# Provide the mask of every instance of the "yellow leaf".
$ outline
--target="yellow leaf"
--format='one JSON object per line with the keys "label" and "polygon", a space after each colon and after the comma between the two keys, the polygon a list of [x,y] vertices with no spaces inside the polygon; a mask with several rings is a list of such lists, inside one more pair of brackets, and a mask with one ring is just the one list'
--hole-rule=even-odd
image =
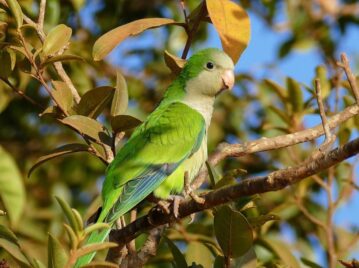
{"label": "yellow leaf", "polygon": [[140,19],[118,27],[108,32],[100,37],[95,43],[93,49],[93,58],[97,61],[102,59],[108,55],[112,50],[124,40],[129,37],[137,35],[148,29],[156,28],[165,25],[175,25],[173,24],[181,25],[181,24],[171,19],[163,18],[148,18],[144,19]]}
{"label": "yellow leaf", "polygon": [[245,10],[240,6],[233,2],[229,0],[206,0],[207,8],[210,17],[214,26],[219,34],[224,51],[230,56],[235,63],[237,62],[240,56],[247,46],[249,42],[250,38],[250,22],[249,17]]}
{"label": "yellow leaf", "polygon": [[171,71],[173,73],[176,75],[178,75],[182,70],[186,62],[187,61],[183,59],[175,56],[171,54],[167,51],[165,51],[164,54],[164,59],[167,66]]}

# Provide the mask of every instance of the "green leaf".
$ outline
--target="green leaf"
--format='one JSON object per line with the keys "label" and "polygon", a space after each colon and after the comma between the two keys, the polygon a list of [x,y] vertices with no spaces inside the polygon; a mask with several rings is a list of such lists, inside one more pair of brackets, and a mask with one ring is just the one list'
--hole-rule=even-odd
{"label": "green leaf", "polygon": [[313,268],[321,268],[323,267],[319,265],[314,262],[302,257],[301,260],[306,266]]}
{"label": "green leaf", "polygon": [[88,91],[83,95],[76,109],[78,113],[78,114],[96,119],[101,112],[103,111],[106,106],[111,100],[114,95],[115,91],[116,90],[112,87],[106,86],[101,86],[103,87],[98,87]]}
{"label": "green leaf", "polygon": [[64,224],[64,227],[69,239],[70,244],[71,248],[72,249],[76,249],[76,248],[78,244],[79,240],[73,229],[68,225],[66,224]]}
{"label": "green leaf", "polygon": [[0,78],[6,79],[10,76],[12,71],[11,66],[11,58],[8,52],[4,51],[6,50],[1,50],[0,53],[0,60],[1,64],[0,73]]}
{"label": "green leaf", "polygon": [[210,250],[202,243],[195,241],[193,241],[188,244],[186,254],[186,259],[188,264],[197,263],[195,264],[200,264],[204,267],[211,267],[213,263],[213,259],[214,259]]}
{"label": "green leaf", "polygon": [[53,28],[48,34],[45,39],[43,46],[43,52],[47,55],[51,55],[57,52],[63,48],[69,41],[71,37],[72,33],[72,29],[67,26],[63,24],[60,24]]}
{"label": "green leaf", "polygon": [[76,226],[76,230],[80,230],[81,233],[83,230],[83,220],[80,214],[76,209],[72,208],[71,210],[73,215],[74,215]]}
{"label": "green leaf", "polygon": [[64,200],[59,197],[55,196],[55,197],[57,201],[61,207],[71,227],[77,235],[80,234],[81,230],[75,217],[71,208]]}
{"label": "green leaf", "polygon": [[[319,80],[321,87],[322,98],[324,99],[329,96],[331,88],[331,85],[329,80],[328,79],[327,75],[327,70],[325,66],[321,65],[315,69],[316,77],[316,79],[320,79]],[[315,85],[315,83],[313,79],[313,88]]]}
{"label": "green leaf", "polygon": [[65,267],[66,263],[67,263],[68,257],[60,242],[54,237],[50,234],[48,236],[48,268],[61,268]]}
{"label": "green leaf", "polygon": [[216,256],[213,266],[213,268],[224,268],[225,266],[225,258],[223,256],[219,255],[217,256]]}
{"label": "green leaf", "polygon": [[44,67],[50,64],[57,62],[71,61],[76,60],[82,61],[85,60],[81,57],[74,55],[67,54],[65,55],[60,55],[51,57],[46,59],[41,65],[41,67]]}
{"label": "green leaf", "polygon": [[109,226],[107,223],[103,223],[99,222],[97,223],[95,223],[85,228],[84,232],[86,233],[84,234],[89,234],[95,231],[102,229],[106,229],[110,228],[110,224]]}
{"label": "green leaf", "polygon": [[10,229],[5,226],[0,224],[0,238],[2,238],[8,240],[8,241],[13,243],[19,246],[17,237],[16,236]]}
{"label": "green leaf", "polygon": [[295,80],[289,77],[287,79],[288,96],[293,109],[294,114],[295,113],[300,112],[303,110],[303,96],[300,84]]}
{"label": "green leaf", "polygon": [[0,146],[0,197],[9,217],[11,223],[14,227],[18,222],[22,214],[25,204],[26,195],[21,175],[12,157]]}
{"label": "green leaf", "polygon": [[97,121],[91,118],[80,115],[72,115],[61,120],[62,123],[72,128],[82,135],[84,135],[94,140],[95,141],[104,143],[110,145],[111,143],[111,139],[108,135],[107,133],[107,129]]}
{"label": "green leaf", "polygon": [[168,238],[166,237],[164,237],[164,239],[168,245],[169,248],[172,254],[174,261],[175,265],[176,263],[176,268],[187,268],[188,266],[186,260],[184,256],[174,243]]}
{"label": "green leaf", "polygon": [[21,8],[17,0],[6,0],[7,3],[15,19],[18,30],[22,25],[23,23],[23,13]]}
{"label": "green leaf", "polygon": [[52,81],[53,87],[54,87],[53,94],[54,97],[56,101],[63,110],[67,112],[71,111],[71,108],[73,104],[73,98],[71,90],[65,82],[59,81]]}
{"label": "green leaf", "polygon": [[6,251],[13,257],[17,260],[24,264],[28,266],[30,266],[30,265],[26,257],[19,247],[15,244],[5,239],[0,238],[0,248],[4,249]]}
{"label": "green leaf", "polygon": [[128,93],[127,84],[125,79],[122,74],[118,71],[117,70],[116,77],[116,86],[114,95],[111,106],[111,116],[116,116],[125,113],[127,109],[128,105]]}
{"label": "green leaf", "polygon": [[288,244],[286,244],[278,240],[272,239],[261,239],[257,242],[264,246],[271,251],[280,259],[287,265],[292,268],[300,268],[300,264],[299,263],[292,253]]}
{"label": "green leaf", "polygon": [[257,259],[256,254],[252,246],[243,256],[242,256],[234,260],[234,267],[247,268],[256,268],[257,266]]}
{"label": "green leaf", "polygon": [[86,265],[80,267],[83,268],[118,268],[118,265],[115,264],[110,262],[104,261],[94,261]]}
{"label": "green leaf", "polygon": [[281,218],[276,215],[272,214],[269,214],[265,215],[261,215],[257,217],[255,217],[247,218],[247,219],[252,227],[259,227],[263,225],[264,224],[269,221],[280,220],[280,219]]}
{"label": "green leaf", "polygon": [[171,19],[163,18],[146,18],[144,19],[136,20],[126,24],[118,27],[106,33],[99,38],[95,43],[93,49],[93,57],[95,61],[99,61],[105,57],[118,45],[124,40],[129,37],[137,35],[148,29],[160,27],[165,25],[169,25],[180,24],[175,21]]}
{"label": "green leaf", "polygon": [[62,115],[62,113],[60,109],[56,106],[50,106],[48,107],[38,116],[42,117],[47,115],[55,117],[55,118],[63,116]]}
{"label": "green leaf", "polygon": [[89,150],[89,146],[84,144],[80,144],[74,143],[76,144],[67,144],[59,147],[47,154],[39,158],[31,168],[28,173],[28,177],[30,177],[31,173],[38,167],[42,164],[52,159],[69,154],[77,152],[85,152]]}
{"label": "green leaf", "polygon": [[214,219],[214,229],[217,240],[225,256],[235,258],[241,256],[247,252],[252,245],[253,241],[253,237],[252,230],[248,222],[242,213],[233,210],[228,206],[222,206],[215,212]]}
{"label": "green leaf", "polygon": [[134,117],[127,115],[117,115],[111,119],[111,126],[113,131],[115,132],[119,132],[129,130],[136,127],[142,123],[141,121]]}
{"label": "green leaf", "polygon": [[77,250],[76,254],[78,258],[82,256],[86,255],[95,251],[98,251],[110,248],[117,247],[118,245],[117,243],[109,242],[102,242],[98,243],[95,243],[86,245],[81,248]]}

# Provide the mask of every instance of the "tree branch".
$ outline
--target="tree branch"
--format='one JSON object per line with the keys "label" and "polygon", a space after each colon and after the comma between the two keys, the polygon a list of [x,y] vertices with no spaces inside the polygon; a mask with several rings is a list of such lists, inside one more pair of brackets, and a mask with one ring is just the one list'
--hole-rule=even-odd
{"label": "tree branch", "polygon": [[173,213],[167,214],[160,210],[153,210],[148,214],[138,219],[121,230],[113,230],[110,235],[112,241],[116,241],[121,246],[130,241],[143,232],[151,230],[159,226],[173,222],[190,215],[237,199],[241,197],[273,191],[279,190],[298,182],[299,181],[322,171],[338,163],[359,153],[359,138],[358,138],[346,144],[327,153],[321,154],[309,161],[297,166],[275,171],[266,176],[247,179],[242,181],[235,185],[221,188],[200,196],[206,201],[201,205],[193,200],[185,200],[179,204],[178,214],[178,218],[174,218]]}

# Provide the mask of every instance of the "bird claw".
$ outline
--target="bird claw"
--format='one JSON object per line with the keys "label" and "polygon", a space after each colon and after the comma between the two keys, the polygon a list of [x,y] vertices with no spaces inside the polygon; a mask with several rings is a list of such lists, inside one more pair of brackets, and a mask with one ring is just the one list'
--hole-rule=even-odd
{"label": "bird claw", "polygon": [[199,204],[203,204],[205,203],[205,199],[201,197],[194,193],[193,189],[191,187],[188,176],[188,172],[186,171],[184,175],[184,190],[185,196],[190,196],[195,202]]}
{"label": "bird claw", "polygon": [[[157,206],[154,208],[152,209],[156,210],[160,210],[164,213],[168,215],[172,212],[175,218],[178,218],[179,214],[179,207],[180,201],[184,198],[181,196],[173,195],[175,196],[170,196],[168,200],[159,200],[155,203],[157,203]],[[171,211],[171,207],[172,205],[172,209]]]}

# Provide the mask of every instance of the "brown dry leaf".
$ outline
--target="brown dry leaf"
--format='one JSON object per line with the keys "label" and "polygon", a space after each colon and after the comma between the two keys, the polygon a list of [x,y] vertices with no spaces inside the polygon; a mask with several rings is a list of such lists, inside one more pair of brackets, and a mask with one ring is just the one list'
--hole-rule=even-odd
{"label": "brown dry leaf", "polygon": [[164,59],[167,66],[171,71],[173,73],[176,75],[178,75],[182,70],[183,69],[186,62],[187,61],[183,59],[178,57],[171,54],[167,51],[165,51],[164,54]]}
{"label": "brown dry leaf", "polygon": [[250,22],[249,17],[245,10],[240,6],[233,2],[229,0],[206,0],[207,8],[210,17],[220,37],[223,49],[232,59],[236,63],[244,50],[247,46],[249,42],[250,38]]}
{"label": "brown dry leaf", "polygon": [[163,18],[145,18],[147,19],[142,19],[134,21],[118,27],[108,32],[100,37],[95,43],[93,49],[93,58],[97,61],[102,59],[108,55],[112,50],[124,40],[129,37],[137,35],[148,29],[156,28],[161,26],[168,25],[183,25],[171,19]]}

